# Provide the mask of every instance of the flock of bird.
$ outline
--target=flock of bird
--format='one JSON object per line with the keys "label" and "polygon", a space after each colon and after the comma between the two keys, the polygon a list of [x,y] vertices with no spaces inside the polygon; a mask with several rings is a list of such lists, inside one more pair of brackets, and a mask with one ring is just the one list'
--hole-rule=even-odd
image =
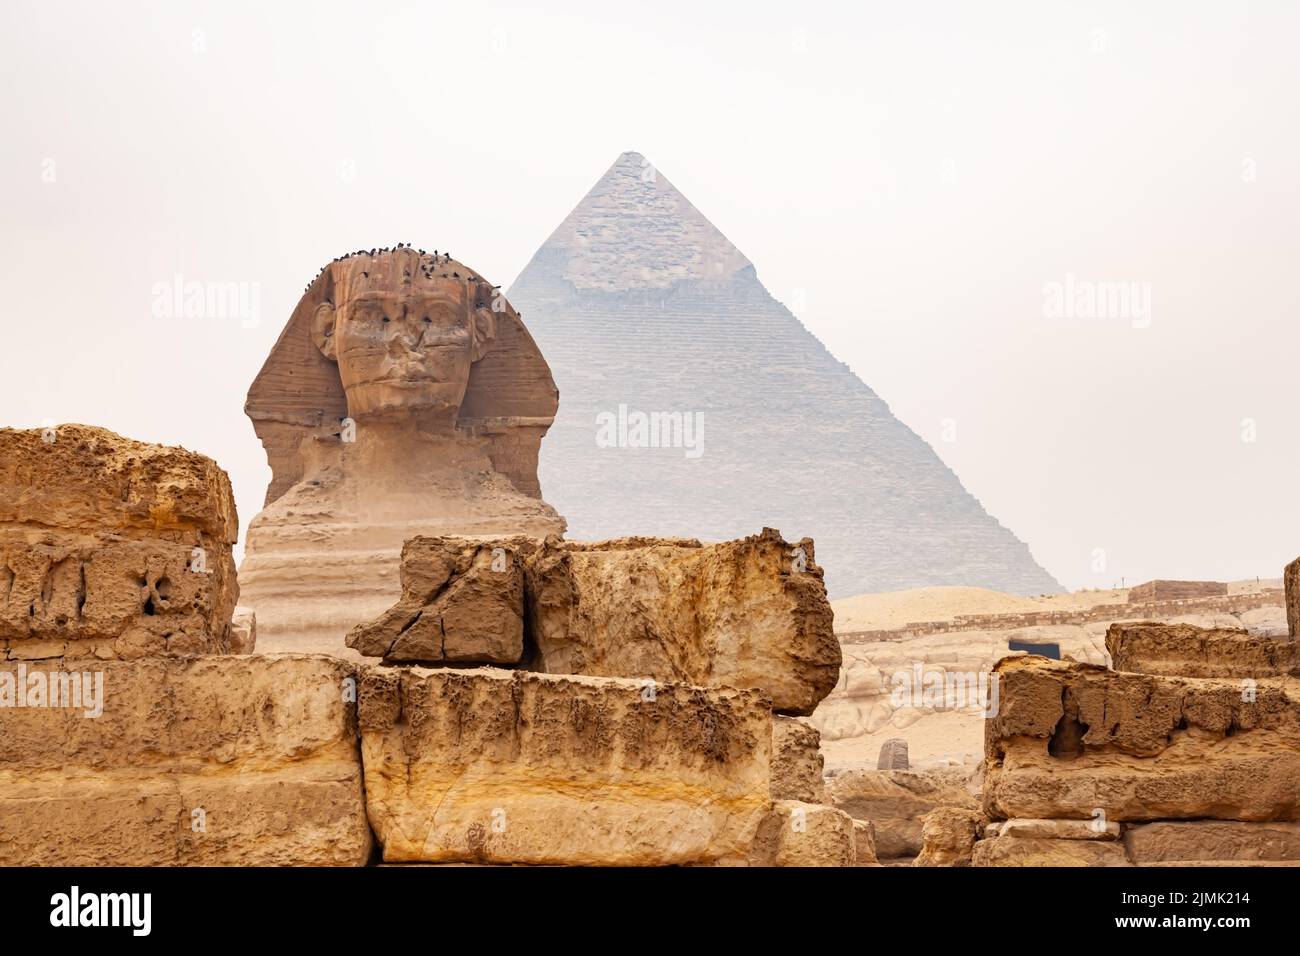
{"label": "flock of bird", "polygon": [[[423,249],[415,249],[422,261],[429,258],[428,266],[421,264],[421,270],[426,278],[433,278],[433,270],[439,264],[446,265],[453,261],[449,253],[435,250],[431,256]],[[373,248],[369,250],[359,250],[347,253],[332,260],[331,264],[361,256],[373,257],[404,249],[411,250],[412,246],[408,243],[399,243],[393,247]],[[324,273],[328,266],[323,266],[304,288],[304,295],[319,277]],[[481,281],[478,276],[470,275],[470,281]],[[452,272],[453,277],[460,278],[459,272]]]}

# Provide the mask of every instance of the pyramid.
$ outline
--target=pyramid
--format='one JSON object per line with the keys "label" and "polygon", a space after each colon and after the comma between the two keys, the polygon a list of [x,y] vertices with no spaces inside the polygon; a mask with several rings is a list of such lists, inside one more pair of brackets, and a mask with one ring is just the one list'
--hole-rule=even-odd
{"label": "pyramid", "polygon": [[1019,594],[1056,593],[1061,586],[1035,562],[1026,545],[988,514],[924,440],[895,418],[886,404],[763,287],[753,264],[640,154],[623,153],[536,253],[508,292],[550,365],[561,395],[558,415],[541,448],[539,475],[544,495],[568,520],[570,538],[589,539],[645,534],[726,540],[774,526],[788,538],[813,537],[832,597],[934,585],[972,585]]}

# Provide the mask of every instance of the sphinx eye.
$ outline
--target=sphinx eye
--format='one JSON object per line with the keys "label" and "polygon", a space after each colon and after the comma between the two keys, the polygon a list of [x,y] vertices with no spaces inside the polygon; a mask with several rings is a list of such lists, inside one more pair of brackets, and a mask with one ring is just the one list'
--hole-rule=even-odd
{"label": "sphinx eye", "polygon": [[390,317],[386,315],[385,315],[382,320],[385,324],[390,322]]}
{"label": "sphinx eye", "polygon": [[425,323],[431,324],[431,318],[427,315],[423,317],[422,321]]}

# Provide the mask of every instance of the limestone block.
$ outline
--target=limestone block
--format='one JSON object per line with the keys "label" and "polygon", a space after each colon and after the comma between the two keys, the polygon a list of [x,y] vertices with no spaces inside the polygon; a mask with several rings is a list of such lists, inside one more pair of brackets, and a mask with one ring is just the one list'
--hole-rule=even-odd
{"label": "limestone block", "polygon": [[1286,862],[1300,866],[1300,822],[1266,823],[1204,820],[1180,822],[1159,822],[1129,826],[1123,836],[1130,858],[1137,864],[1185,862]]}
{"label": "limestone block", "polygon": [[999,836],[982,840],[975,844],[972,855],[972,866],[979,867],[1118,867],[1131,866],[1122,843],[1111,841],[1095,841],[1067,839],[1023,838],[1008,836]]}
{"label": "limestone block", "polygon": [[366,667],[361,683],[360,718],[368,813],[386,862],[474,862],[595,865],[656,865],[744,862],[769,806],[771,722],[768,700],[756,691],[663,684],[652,691],[635,680],[560,676],[487,668],[472,670]]}
{"label": "limestone block", "polygon": [[366,656],[381,657],[386,662],[518,663],[523,652],[524,582],[518,542],[502,541],[484,542],[455,537],[416,537],[406,542],[401,555],[402,599],[376,620],[356,627],[348,635],[347,644]]}
{"label": "limestone block", "polygon": [[813,728],[799,719],[774,715],[772,721],[771,795],[774,800],[797,800],[809,803],[824,803],[825,791],[823,776],[824,760],[820,751],[820,734]]}
{"label": "limestone block", "polygon": [[767,528],[759,535],[709,546],[688,539],[630,538],[594,543],[547,541],[547,546],[526,559],[529,625],[537,646],[536,669],[544,672],[647,678],[706,686],[722,685],[758,689],[769,695],[777,712],[807,716],[837,683],[841,659],[821,570],[814,562],[812,541],[785,542],[777,532]]}
{"label": "limestone block", "polygon": [[799,801],[777,801],[763,821],[751,855],[750,864],[756,866],[801,867],[845,867],[859,865],[854,822],[848,815],[830,806],[804,803]]}
{"label": "limestone block", "polygon": [[0,429],[0,650],[9,660],[65,657],[132,658],[143,656],[227,653],[230,647],[231,616],[239,594],[230,550],[237,539],[238,522],[228,477],[211,459],[182,449],[131,441],[106,430],[82,425],[65,425],[30,431]]}
{"label": "limestone block", "polygon": [[931,811],[922,818],[922,850],[913,861],[913,866],[940,867],[961,867],[970,865],[974,845],[984,830],[986,819],[982,812],[954,807],[942,807]]}
{"label": "limestone block", "polygon": [[116,661],[0,662],[0,865],[132,866],[138,865],[364,865],[370,856],[371,838],[365,815],[355,712],[355,684],[350,664],[323,657],[220,656]]}
{"label": "limestone block", "polygon": [[1099,667],[1026,657],[1002,660],[996,670],[1002,681],[1000,712],[986,723],[985,808],[991,818],[1093,818],[1099,811],[1111,821],[1206,818],[1257,821],[1300,819],[1300,703],[1295,679],[1276,678],[1257,681],[1165,677],[1112,671]]}
{"label": "limestone block", "polygon": [[1252,636],[1247,630],[1239,628],[1202,628],[1187,624],[1163,624],[1150,622],[1112,624],[1107,632],[1106,645],[1115,670],[1166,676],[1244,678],[1256,679],[1279,676],[1300,676],[1300,643],[1282,638]]}

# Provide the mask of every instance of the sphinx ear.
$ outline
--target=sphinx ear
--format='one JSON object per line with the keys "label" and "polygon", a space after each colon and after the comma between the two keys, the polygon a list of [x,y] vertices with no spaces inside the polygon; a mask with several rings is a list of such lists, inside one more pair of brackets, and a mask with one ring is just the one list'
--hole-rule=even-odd
{"label": "sphinx ear", "polygon": [[332,304],[327,301],[317,306],[312,319],[312,331],[313,339],[318,349],[331,361],[337,361],[337,352],[334,335],[335,329],[335,310]]}
{"label": "sphinx ear", "polygon": [[474,310],[473,321],[473,332],[472,361],[476,362],[484,356],[490,349],[496,337],[496,317],[489,308],[479,307]]}

